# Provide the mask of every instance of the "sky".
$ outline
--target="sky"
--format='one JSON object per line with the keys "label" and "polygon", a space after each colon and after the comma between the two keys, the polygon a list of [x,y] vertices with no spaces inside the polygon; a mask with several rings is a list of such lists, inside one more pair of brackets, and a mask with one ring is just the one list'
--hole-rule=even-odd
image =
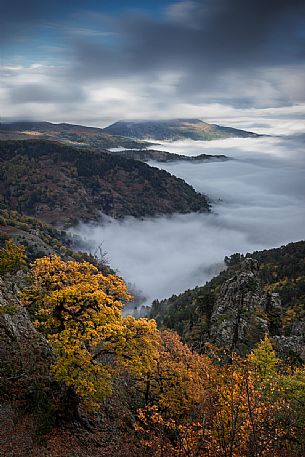
{"label": "sky", "polygon": [[305,2],[301,0],[193,0],[179,1],[159,0],[145,1],[107,0],[74,0],[43,2],[36,0],[3,0],[1,4],[0,27],[0,112],[2,120],[26,119],[78,123],[87,125],[104,126],[119,119],[182,117],[197,117],[209,121],[245,124],[250,116],[263,120],[269,117],[299,122],[305,115]]}
{"label": "sky", "polygon": [[225,154],[235,160],[197,164],[186,162],[159,164],[154,162],[150,165],[161,167],[192,184],[196,190],[207,194],[212,202],[212,213],[176,215],[166,217],[148,218],[143,220],[128,218],[122,221],[108,219],[101,224],[82,224],[74,228],[74,232],[86,240],[86,248],[93,253],[101,245],[108,261],[144,299],[144,303],[149,305],[155,298],[165,298],[204,283],[224,268],[223,258],[236,252],[244,253],[281,246],[289,242],[304,239],[305,215],[304,207],[305,193],[305,169],[304,138],[299,135],[288,137],[269,137],[233,139],[209,142],[197,142],[187,141],[161,144],[158,148],[181,154],[194,155],[205,152],[216,154]]}

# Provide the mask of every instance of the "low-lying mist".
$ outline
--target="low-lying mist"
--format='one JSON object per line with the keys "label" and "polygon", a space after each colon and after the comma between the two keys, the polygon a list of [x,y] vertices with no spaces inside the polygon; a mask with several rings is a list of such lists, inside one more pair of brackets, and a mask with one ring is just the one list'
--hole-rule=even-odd
{"label": "low-lying mist", "polygon": [[[246,139],[233,139],[209,142],[189,142],[163,143],[158,148],[172,152],[190,155],[197,155],[202,153],[226,154],[235,160],[224,162],[195,163],[181,162],[163,164],[162,168],[192,184],[196,190],[207,194],[213,200],[212,214],[198,214],[178,215],[141,220],[128,218],[123,221],[116,221],[108,218],[101,224],[81,224],[72,231],[86,239],[90,250],[94,252],[101,243],[110,264],[127,281],[141,291],[146,298],[145,303],[150,304],[154,298],[163,298],[204,283],[224,267],[223,261],[224,256],[239,252],[245,253],[260,249],[275,247],[305,238],[305,153],[300,138],[283,138],[262,137]],[[161,164],[152,163],[149,165],[161,167]]]}

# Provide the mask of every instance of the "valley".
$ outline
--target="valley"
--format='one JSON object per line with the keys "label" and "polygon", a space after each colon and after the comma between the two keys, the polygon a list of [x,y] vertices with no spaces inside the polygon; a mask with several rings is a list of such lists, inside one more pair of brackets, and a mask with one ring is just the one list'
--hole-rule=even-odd
{"label": "valley", "polygon": [[0,22],[0,457],[305,457],[305,78],[305,2],[298,0],[241,1],[159,0],[74,1],[2,0]]}
{"label": "valley", "polygon": [[[297,401],[303,388],[302,367],[304,360],[304,286],[305,282],[304,247],[304,180],[305,163],[301,136],[279,137],[262,136],[205,141],[190,140],[162,142],[151,149],[118,147],[109,149],[74,147],[65,142],[36,139],[0,141],[1,204],[0,215],[0,377],[4,415],[0,435],[5,457],[16,457],[15,447],[23,451],[25,445],[38,455],[74,457],[75,453],[96,457],[153,455],[143,440],[147,433],[152,442],[158,442],[150,410],[162,422],[168,414],[171,419],[171,429],[161,428],[165,438],[164,449],[172,449],[172,426],[183,433],[180,423],[195,430],[197,426],[187,418],[202,407],[213,434],[216,425],[206,412],[224,410],[220,403],[206,406],[206,398],[215,398],[224,378],[223,390],[230,393],[232,370],[241,393],[239,399],[245,411],[242,425],[252,413],[245,388],[250,380],[260,408],[268,414],[276,408],[279,415],[294,411],[287,419],[299,441],[295,444],[289,434],[290,449],[302,449],[302,412]],[[265,385],[253,367],[264,358],[273,389],[264,399],[258,396]],[[272,417],[273,426],[285,428],[278,416]],[[284,404],[281,383],[286,383]],[[276,434],[271,448],[276,449],[278,438]],[[178,397],[177,409],[171,402]],[[190,397],[190,407],[183,406]],[[191,442],[199,443],[195,435]],[[261,436],[269,429],[264,426]]]}
{"label": "valley", "polygon": [[[192,142],[162,143],[158,148],[192,156],[207,151],[217,154],[226,154],[235,159],[227,162],[195,163],[189,162],[164,163],[150,162],[153,166],[161,167],[192,184],[197,191],[206,192],[212,201],[211,213],[164,216],[157,218],[146,218],[142,221],[133,218],[121,221],[109,220],[102,225],[96,224],[83,224],[72,230],[87,239],[87,248],[93,252],[101,243],[112,266],[145,297],[140,304],[149,304],[156,298],[161,299],[205,283],[224,267],[224,257],[238,252],[243,253],[280,246],[289,242],[303,239],[305,218],[303,207],[304,183],[304,166],[303,145],[298,139],[274,138],[225,140],[216,143]],[[287,160],[287,152],[293,151]]]}

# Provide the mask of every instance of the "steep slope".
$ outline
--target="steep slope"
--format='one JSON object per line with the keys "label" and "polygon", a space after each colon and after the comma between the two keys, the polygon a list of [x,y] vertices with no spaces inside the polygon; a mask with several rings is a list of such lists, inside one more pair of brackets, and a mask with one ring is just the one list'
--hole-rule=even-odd
{"label": "steep slope", "polygon": [[219,126],[215,124],[209,124],[197,119],[175,119],[171,120],[141,121],[119,121],[105,128],[104,131],[110,134],[123,136],[135,139],[149,139],[158,141],[165,140],[173,141],[186,139],[199,140],[211,140],[238,137],[254,137],[259,136],[254,133],[228,127]]}
{"label": "steep slope", "polygon": [[9,238],[25,246],[27,257],[25,265],[14,272],[1,270],[0,277],[0,455],[4,457],[46,456],[50,457],[73,456],[103,457],[115,455],[119,457],[133,457],[143,455],[139,451],[132,434],[131,419],[131,403],[134,399],[126,394],[126,381],[121,387],[118,380],[115,388],[119,391],[102,406],[102,410],[97,414],[91,414],[86,411],[78,410],[78,400],[71,389],[54,379],[50,366],[54,361],[54,350],[43,334],[34,327],[27,308],[22,304],[21,291],[29,285],[29,263],[42,255],[57,253],[67,260],[89,260],[105,273],[104,267],[84,254],[74,252],[59,240],[66,240],[64,234],[34,219],[23,216],[15,212],[5,210],[1,211],[0,242],[1,249],[5,239]]}
{"label": "steep slope", "polygon": [[218,346],[244,353],[248,352],[253,346],[266,333],[272,336],[277,345],[278,352],[286,357],[299,358],[305,359],[305,241],[299,241],[280,248],[255,252],[244,256],[236,254],[226,259],[228,268],[205,285],[161,301],[154,301],[150,315],[158,321],[159,325],[175,329],[187,341],[200,351],[204,350],[205,343],[212,342]]}
{"label": "steep slope", "polygon": [[65,230],[59,230],[35,218],[26,216],[14,211],[6,209],[0,209],[0,247],[3,246],[6,240],[10,239],[19,245],[23,245],[25,249],[27,260],[31,262],[40,257],[52,255],[59,255],[65,260],[87,261],[97,266],[104,274],[114,273],[108,265],[102,252],[96,252],[94,256],[85,252],[76,250],[76,245],[80,245],[80,238],[69,235]]}
{"label": "steep slope", "polygon": [[0,123],[0,140],[37,139],[44,139],[54,141],[58,141],[71,146],[85,148],[104,149],[117,147],[134,148],[145,148],[145,143],[131,140],[127,138],[123,138],[119,136],[114,136],[100,128],[89,127],[64,123],[59,124],[55,124],[48,122],[37,122],[23,121],[25,122]]}
{"label": "steep slope", "polygon": [[70,225],[79,220],[90,220],[97,219],[101,212],[116,218],[127,216],[141,217],[175,213],[186,213],[196,211],[210,211],[206,197],[198,193],[181,179],[175,177],[166,172],[140,162],[112,156],[106,152],[82,150],[47,141],[37,140],[0,142],[0,175],[1,179],[0,190],[2,204],[7,208],[16,210],[27,215],[34,216],[51,224]]}

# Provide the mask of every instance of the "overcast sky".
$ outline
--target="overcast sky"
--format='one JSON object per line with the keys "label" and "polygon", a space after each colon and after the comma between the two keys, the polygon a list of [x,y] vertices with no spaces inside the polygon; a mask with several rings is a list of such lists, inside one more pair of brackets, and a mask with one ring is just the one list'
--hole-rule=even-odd
{"label": "overcast sky", "polygon": [[127,118],[147,118],[195,116],[208,120],[245,118],[251,113],[260,117],[273,116],[300,119],[305,113],[305,2],[301,0],[230,0],[178,1],[161,0],[143,1],[109,0],[74,0],[43,2],[36,0],[10,0],[2,3],[0,19],[1,65],[0,102],[2,119],[32,119],[73,122],[101,126],[118,119]]}

